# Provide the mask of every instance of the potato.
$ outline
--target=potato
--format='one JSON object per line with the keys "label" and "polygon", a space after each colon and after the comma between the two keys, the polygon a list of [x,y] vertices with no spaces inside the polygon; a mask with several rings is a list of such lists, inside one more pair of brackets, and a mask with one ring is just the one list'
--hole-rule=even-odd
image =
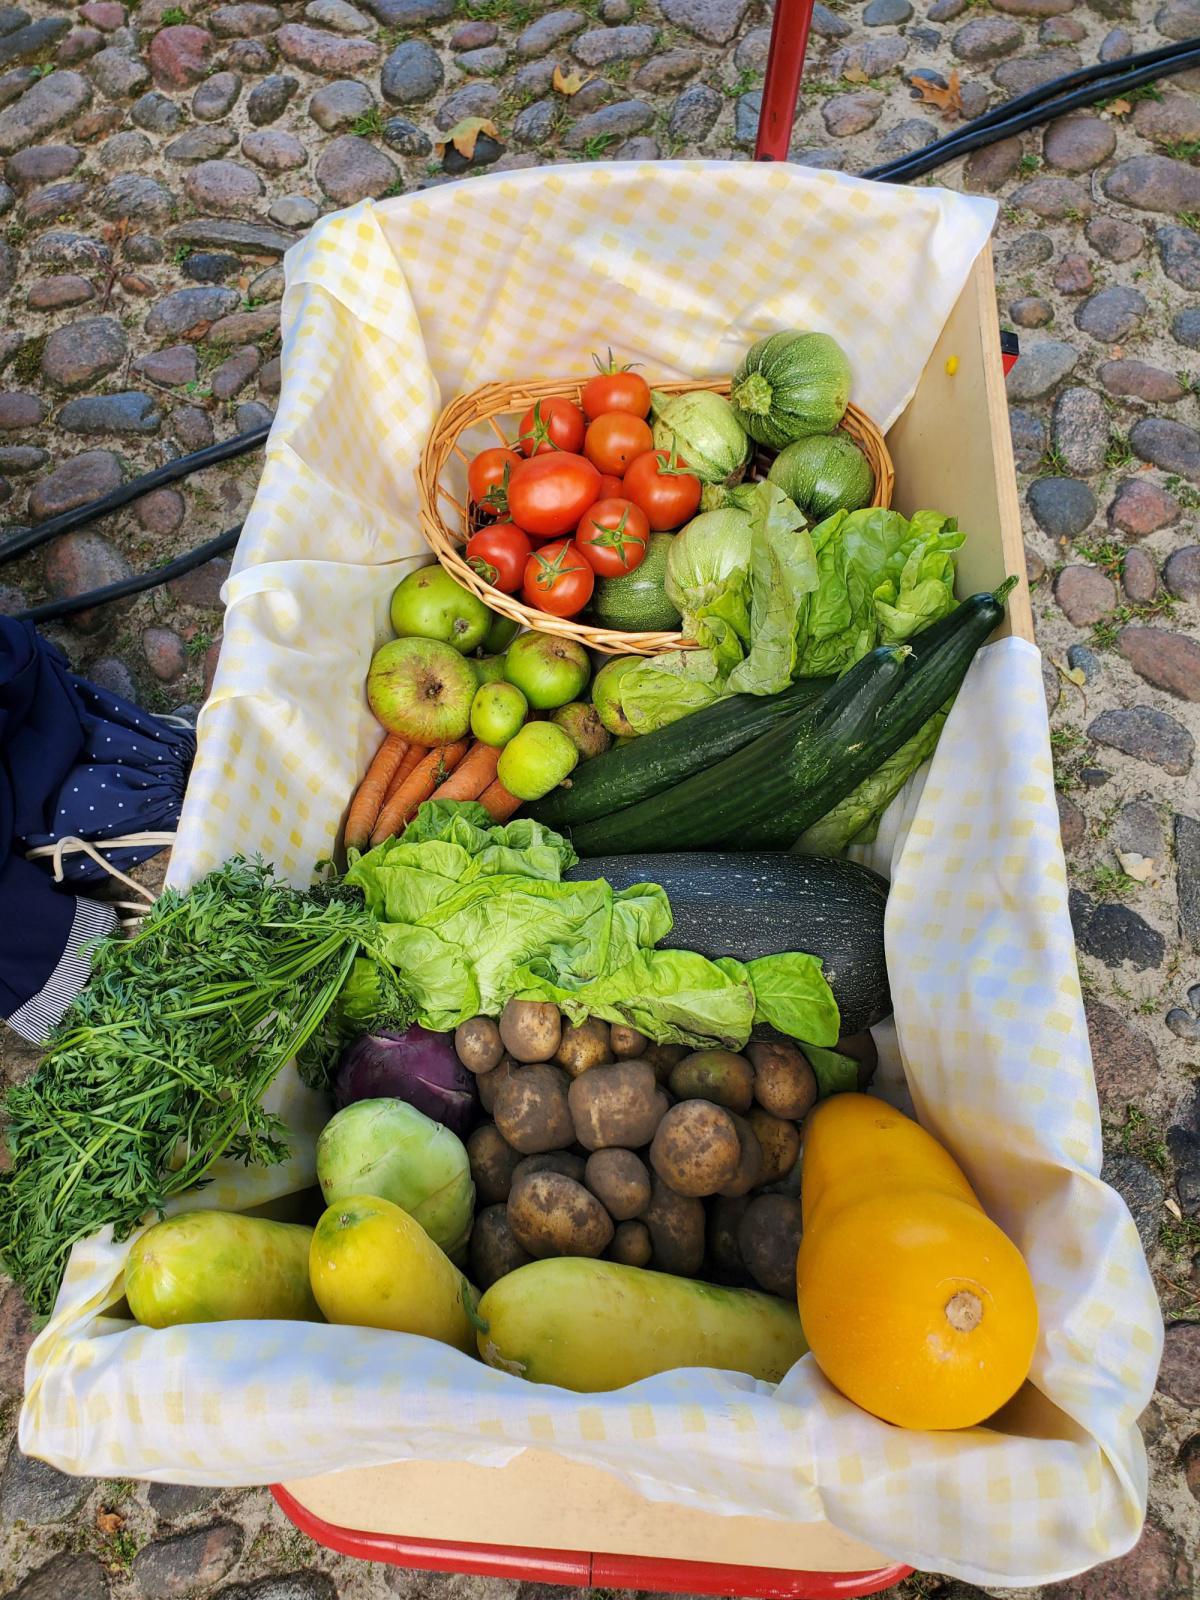
{"label": "potato", "polygon": [[652,1069],[644,1061],[630,1060],[593,1068],[571,1082],[568,1099],[576,1137],[588,1151],[612,1147],[635,1149],[649,1143],[668,1106],[667,1098],[658,1087]]}
{"label": "potato", "polygon": [[750,1109],[747,1119],[758,1140],[763,1160],[763,1167],[759,1182],[763,1185],[780,1181],[793,1169],[800,1152],[800,1134],[794,1123],[774,1116],[757,1105]]}
{"label": "potato", "polygon": [[796,1294],[796,1262],[801,1234],[801,1204],[798,1199],[783,1195],[760,1195],[751,1199],[738,1227],[738,1244],[744,1262],[755,1282],[766,1291],[794,1301]]}
{"label": "potato", "polygon": [[851,1057],[859,1063],[857,1086],[859,1092],[865,1091],[874,1078],[878,1062],[878,1051],[870,1031],[864,1031],[857,1034],[840,1037],[835,1049],[840,1053]]}
{"label": "potato", "polygon": [[722,1196],[731,1197],[743,1196],[760,1183],[763,1166],[763,1153],[754,1130],[746,1119],[731,1111],[728,1114],[733,1122],[739,1140],[741,1151],[738,1168],[733,1177],[719,1192]]}
{"label": "potato", "polygon": [[613,1024],[610,1029],[610,1046],[613,1056],[619,1059],[641,1058],[650,1043],[649,1039],[639,1031],[627,1025]]}
{"label": "potato", "polygon": [[613,1238],[614,1225],[601,1203],[581,1184],[559,1173],[537,1172],[524,1177],[513,1185],[508,1202],[508,1221],[519,1244],[537,1259],[554,1256],[600,1256]]}
{"label": "potato", "polygon": [[735,1177],[741,1161],[742,1147],[732,1117],[725,1109],[705,1100],[683,1100],[671,1108],[658,1124],[650,1149],[650,1162],[659,1177],[680,1195],[698,1197],[717,1193]]}
{"label": "potato", "polygon": [[640,1267],[648,1266],[652,1258],[652,1243],[650,1233],[643,1221],[625,1220],[617,1224],[612,1242],[606,1252],[606,1259],[625,1265]]}
{"label": "potato", "polygon": [[511,999],[505,1004],[499,1020],[499,1033],[506,1049],[518,1062],[531,1063],[550,1061],[559,1047],[562,1025],[561,1017],[557,1007],[549,1002],[523,1001]]}
{"label": "potato", "polygon": [[818,1086],[812,1068],[798,1046],[785,1041],[751,1041],[745,1050],[754,1066],[755,1079],[754,1094],[759,1104],[772,1115],[789,1120],[801,1120],[817,1100]]}
{"label": "potato", "polygon": [[609,1025],[600,1018],[590,1018],[580,1025],[568,1024],[564,1026],[560,1043],[553,1059],[574,1078],[587,1070],[612,1060],[609,1042]]}
{"label": "potato", "polygon": [[649,1231],[653,1248],[653,1264],[656,1269],[685,1276],[697,1274],[703,1264],[705,1240],[705,1213],[701,1200],[679,1194],[656,1176],[653,1180],[651,1201],[642,1219]]}
{"label": "potato", "polygon": [[580,1183],[584,1182],[585,1159],[569,1150],[563,1149],[526,1156],[520,1160],[513,1174],[513,1183],[517,1182],[522,1176],[543,1171],[557,1172]]}
{"label": "potato", "polygon": [[524,1155],[563,1149],[572,1143],[575,1135],[567,1098],[567,1076],[560,1068],[542,1063],[512,1068],[496,1094],[493,1111],[497,1128],[508,1143]]}
{"label": "potato", "polygon": [[482,1208],[493,1206],[507,1199],[515,1171],[522,1159],[519,1153],[510,1146],[493,1123],[484,1123],[475,1129],[466,1140],[466,1147],[476,1191],[477,1205]]}
{"label": "potato", "polygon": [[605,1147],[588,1157],[583,1180],[587,1188],[598,1198],[615,1221],[621,1222],[638,1217],[644,1212],[651,1199],[651,1178],[644,1162],[631,1150]]}
{"label": "potato", "polygon": [[715,1197],[707,1206],[707,1237],[706,1264],[715,1281],[733,1286],[743,1285],[749,1281],[738,1243],[738,1228],[750,1201],[745,1196],[737,1197]]}
{"label": "potato", "polygon": [[496,1066],[490,1072],[478,1075],[476,1082],[482,1108],[489,1114],[493,1113],[495,1100],[500,1087],[517,1065],[511,1056],[504,1054]]}
{"label": "potato", "polygon": [[459,1059],[468,1070],[476,1074],[488,1073],[497,1066],[504,1052],[504,1047],[496,1022],[484,1016],[478,1016],[459,1025],[455,1032],[454,1045]]}
{"label": "potato", "polygon": [[750,1109],[754,1090],[754,1070],[746,1057],[723,1049],[709,1049],[694,1052],[682,1058],[669,1075],[670,1091],[679,1099],[705,1099],[735,1112],[744,1113]]}
{"label": "potato", "polygon": [[690,1053],[689,1048],[684,1045],[669,1043],[648,1045],[641,1057],[651,1065],[660,1084],[665,1085],[677,1063]]}
{"label": "potato", "polygon": [[470,1279],[478,1288],[485,1290],[500,1278],[530,1262],[533,1258],[517,1241],[509,1223],[506,1204],[493,1204],[480,1211],[476,1217],[470,1239],[469,1250]]}

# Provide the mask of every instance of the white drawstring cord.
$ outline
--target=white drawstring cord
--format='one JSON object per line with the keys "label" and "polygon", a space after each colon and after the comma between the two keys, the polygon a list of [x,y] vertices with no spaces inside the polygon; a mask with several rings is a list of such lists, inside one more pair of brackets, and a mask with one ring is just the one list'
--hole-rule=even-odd
{"label": "white drawstring cord", "polygon": [[136,901],[113,901],[117,908],[134,913],[133,918],[121,920],[139,920],[156,901],[155,894],[116,867],[101,854],[101,849],[117,849],[152,845],[159,846],[174,844],[175,832],[142,831],[102,841],[100,847],[77,836],[64,836],[53,844],[36,847],[26,853],[27,859],[51,858],[54,882],[64,882],[63,857],[64,853],[84,853],[116,880],[122,883],[140,898]]}

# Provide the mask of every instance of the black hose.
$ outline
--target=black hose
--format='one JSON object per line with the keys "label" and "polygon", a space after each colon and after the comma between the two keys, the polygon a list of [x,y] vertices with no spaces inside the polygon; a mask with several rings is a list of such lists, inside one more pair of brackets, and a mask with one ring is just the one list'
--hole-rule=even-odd
{"label": "black hose", "polygon": [[100,498],[82,505],[21,532],[0,547],[0,562],[18,557],[54,538],[62,535],[120,508],[154,490],[180,481],[193,473],[248,452],[264,443],[269,433],[268,424],[169,462],[123,485]]}
{"label": "black hose", "polygon": [[159,567],[86,593],[24,609],[13,614],[16,619],[39,623],[64,617],[157,587],[188,572],[230,549],[236,544],[243,525],[239,524],[192,550]]}
{"label": "black hose", "polygon": [[[1075,70],[1039,86],[987,112],[922,149],[866,170],[861,176],[883,182],[908,182],[989,144],[1101,100],[1129,92],[1155,79],[1200,65],[1200,37]],[[159,487],[177,482],[206,467],[245,453],[264,443],[270,427],[262,427],[170,462],[102,497],[23,532],[0,546],[0,562],[19,556],[49,540],[86,524]],[[240,528],[232,529],[163,567],[79,596],[27,609],[15,615],[31,621],[51,620],[150,589],[199,565],[235,544]]]}
{"label": "black hose", "polygon": [[[920,150],[864,172],[861,176],[885,182],[908,182],[974,150],[1090,104],[1099,99],[1120,96],[1158,78],[1200,65],[1200,39],[1192,39],[1176,45],[1165,60],[1166,51],[1145,52],[1156,59],[1133,69],[1127,63],[1140,58],[1125,58],[1124,71],[1107,75],[1097,82],[1097,68],[1081,69],[1003,105]],[[1064,94],[1058,92],[1064,83],[1091,74],[1090,79]]]}

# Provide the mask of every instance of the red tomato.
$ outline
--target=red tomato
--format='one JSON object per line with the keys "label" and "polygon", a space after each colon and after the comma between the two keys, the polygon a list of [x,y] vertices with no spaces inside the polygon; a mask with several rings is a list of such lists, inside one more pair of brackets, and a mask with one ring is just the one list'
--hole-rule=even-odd
{"label": "red tomato", "polygon": [[623,479],[623,493],[646,514],[651,530],[660,531],[678,528],[695,514],[700,504],[701,486],[699,479],[686,470],[686,463],[666,450],[649,451],[635,459],[628,468]]}
{"label": "red tomato", "polygon": [[522,529],[533,536],[545,538],[568,533],[576,527],[583,513],[595,502],[600,474],[591,462],[574,453],[558,451],[524,460],[511,474],[508,499],[511,518]]}
{"label": "red tomato", "polygon": [[466,545],[465,555],[469,565],[486,582],[506,593],[514,593],[521,587],[525,566],[530,556],[531,546],[527,535],[510,521],[485,528],[473,535]]}
{"label": "red tomato", "polygon": [[601,500],[622,496],[621,478],[615,474],[603,473],[601,475],[597,498]]}
{"label": "red tomato", "polygon": [[645,512],[623,497],[599,500],[582,518],[576,534],[576,542],[581,553],[600,577],[619,577],[632,571],[640,564],[646,554],[649,526]]}
{"label": "red tomato", "polygon": [[590,420],[609,412],[621,412],[644,418],[648,415],[651,404],[651,392],[645,380],[629,370],[616,367],[610,351],[607,368],[597,357],[593,356],[599,373],[583,385],[581,400],[585,415]]}
{"label": "red tomato", "polygon": [[502,515],[506,512],[506,484],[512,468],[520,464],[523,458],[517,451],[501,447],[491,447],[480,452],[471,462],[468,469],[468,484],[470,497],[485,514]]}
{"label": "red tomato", "polygon": [[593,570],[570,539],[563,539],[546,544],[531,554],[525,568],[522,596],[526,603],[549,614],[561,617],[573,616],[586,605],[593,592],[595,577]]}
{"label": "red tomato", "polygon": [[649,425],[642,419],[625,412],[605,412],[588,425],[584,442],[584,453],[602,473],[620,475],[624,473],[632,460],[653,448],[653,436]]}
{"label": "red tomato", "polygon": [[555,396],[538,401],[522,418],[519,431],[519,446],[525,456],[555,451],[578,452],[584,440],[585,420],[579,408],[567,397]]}

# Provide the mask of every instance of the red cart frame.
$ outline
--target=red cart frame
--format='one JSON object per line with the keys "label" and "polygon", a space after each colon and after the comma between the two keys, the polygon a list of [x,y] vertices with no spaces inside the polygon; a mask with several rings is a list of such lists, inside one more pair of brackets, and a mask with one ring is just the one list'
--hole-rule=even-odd
{"label": "red cart frame", "polygon": [[[434,1540],[359,1531],[328,1522],[309,1511],[286,1489],[276,1484],[271,1491],[285,1515],[317,1543],[352,1557],[429,1571],[501,1577],[584,1588],[595,1587],[775,1600],[840,1600],[874,1594],[897,1583],[913,1569],[901,1562],[862,1572],[812,1572],[597,1552],[554,1550]],[[787,160],[814,0],[776,0],[755,152],[755,160]]]}

